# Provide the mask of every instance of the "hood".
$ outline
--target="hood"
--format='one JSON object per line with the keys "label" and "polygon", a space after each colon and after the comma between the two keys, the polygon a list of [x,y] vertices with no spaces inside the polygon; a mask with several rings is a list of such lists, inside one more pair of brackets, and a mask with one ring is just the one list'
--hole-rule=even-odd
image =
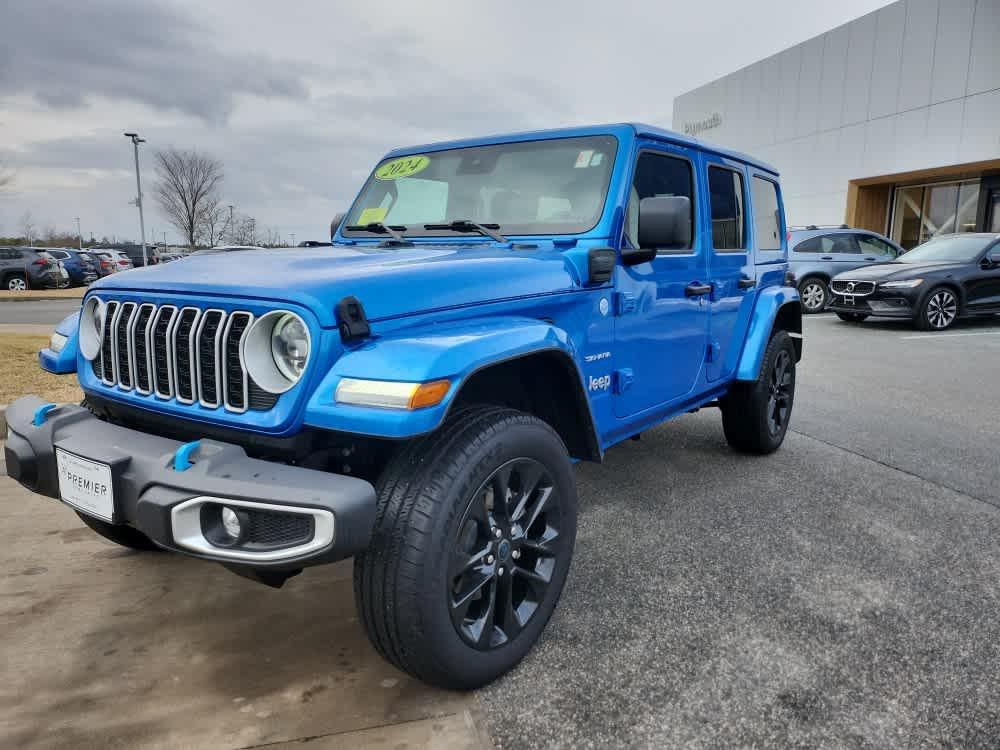
{"label": "hood", "polygon": [[896,262],[867,266],[840,273],[834,278],[846,280],[882,282],[892,280],[903,280],[925,276],[929,274],[940,274],[960,270],[968,264],[954,263],[906,263]]}
{"label": "hood", "polygon": [[337,245],[317,248],[265,249],[191,256],[173,263],[135,269],[105,277],[91,286],[95,290],[116,290],[157,293],[187,293],[208,296],[226,296],[295,302],[313,310],[324,327],[336,325],[334,308],[345,295],[359,298],[370,322],[433,310],[570,290],[580,286],[573,265],[555,249],[511,249],[494,245],[450,244],[418,244],[412,247],[386,247]]}

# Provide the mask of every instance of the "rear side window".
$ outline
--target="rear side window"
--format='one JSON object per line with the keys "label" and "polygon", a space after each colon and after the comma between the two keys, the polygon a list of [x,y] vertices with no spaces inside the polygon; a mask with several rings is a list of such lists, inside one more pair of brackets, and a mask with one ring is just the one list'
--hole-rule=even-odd
{"label": "rear side window", "polygon": [[843,234],[829,235],[813,237],[804,240],[793,248],[794,252],[801,253],[842,254],[859,254],[861,250],[853,235],[845,233]]}
{"label": "rear side window", "polygon": [[752,193],[755,236],[758,250],[773,251],[781,249],[781,226],[777,187],[773,182],[757,177],[752,178]]}
{"label": "rear side window", "polygon": [[713,246],[716,251],[740,251],[746,249],[744,218],[743,182],[741,174],[733,170],[719,167],[709,167],[708,171],[712,228]]}
{"label": "rear side window", "polygon": [[868,235],[858,235],[858,242],[863,253],[868,254],[896,256],[896,251],[891,245],[875,237]]}

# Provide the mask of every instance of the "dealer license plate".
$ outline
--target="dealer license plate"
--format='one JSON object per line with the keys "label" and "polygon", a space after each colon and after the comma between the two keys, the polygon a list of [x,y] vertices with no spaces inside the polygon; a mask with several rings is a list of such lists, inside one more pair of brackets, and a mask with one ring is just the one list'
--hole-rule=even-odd
{"label": "dealer license plate", "polygon": [[112,486],[112,471],[109,465],[83,458],[56,448],[56,454],[60,494],[63,501],[83,512],[110,522],[114,519],[114,502]]}

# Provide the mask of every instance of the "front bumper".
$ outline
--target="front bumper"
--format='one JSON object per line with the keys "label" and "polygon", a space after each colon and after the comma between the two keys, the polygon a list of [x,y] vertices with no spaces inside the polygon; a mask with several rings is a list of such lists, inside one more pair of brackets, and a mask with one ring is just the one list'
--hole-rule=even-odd
{"label": "front bumper", "polygon": [[[55,449],[110,466],[114,501],[113,523],[134,527],[164,548],[192,556],[219,562],[239,571],[291,571],[352,556],[368,546],[374,522],[376,501],[373,485],[361,479],[251,458],[239,446],[207,439],[200,442],[189,469],[175,468],[175,456],[183,443],[104,422],[81,406],[65,405],[48,412],[37,426],[36,415],[45,402],[32,395],[13,402],[6,411],[8,429],[5,453],[8,474],[34,493],[60,499],[59,481]],[[286,546],[216,546],[205,509],[228,504],[233,508],[265,518],[313,519],[304,533],[313,535]]]}
{"label": "front bumper", "polygon": [[835,312],[895,318],[912,318],[917,305],[914,299],[898,290],[884,291],[877,288],[872,294],[864,296],[853,295],[844,295],[833,292],[831,302],[828,309]]}

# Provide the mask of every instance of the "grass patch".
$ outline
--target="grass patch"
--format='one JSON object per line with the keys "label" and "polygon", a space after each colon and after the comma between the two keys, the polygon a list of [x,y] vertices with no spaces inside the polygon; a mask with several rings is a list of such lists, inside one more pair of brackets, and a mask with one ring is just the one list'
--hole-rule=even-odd
{"label": "grass patch", "polygon": [[57,375],[42,370],[38,361],[38,351],[48,345],[48,337],[41,335],[10,333],[0,333],[0,404],[7,404],[24,395],[35,394],[46,400],[57,403],[73,402],[77,403],[84,397],[75,374]]}
{"label": "grass patch", "polygon": [[87,287],[72,287],[74,288],[39,290],[29,290],[17,292],[9,291],[5,289],[0,291],[0,301],[38,300],[43,299],[81,298],[87,292]]}

